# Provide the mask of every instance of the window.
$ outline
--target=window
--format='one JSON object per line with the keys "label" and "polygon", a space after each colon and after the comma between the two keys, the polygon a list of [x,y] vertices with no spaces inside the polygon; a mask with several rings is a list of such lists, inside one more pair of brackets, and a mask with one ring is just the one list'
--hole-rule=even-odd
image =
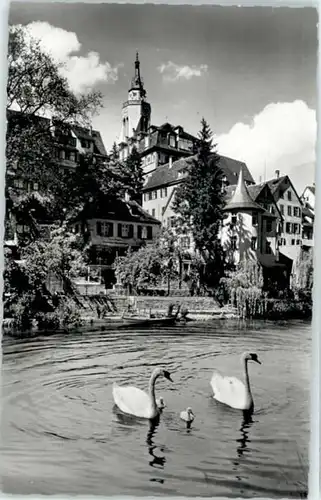
{"label": "window", "polygon": [[166,197],[167,197],[167,187],[163,188],[161,188],[161,190],[160,194],[161,198]]}
{"label": "window", "polygon": [[148,201],[152,200],[152,192],[149,192],[148,195]]}
{"label": "window", "polygon": [[145,192],[143,195],[143,199],[146,203],[147,199],[147,195]]}
{"label": "window", "polygon": [[258,216],[255,214],[253,214],[252,217],[252,224],[253,226],[257,226],[258,224]]}
{"label": "window", "polygon": [[70,161],[74,162],[76,161],[76,157],[75,152],[70,152]]}
{"label": "window", "polygon": [[251,249],[255,251],[256,249],[257,242],[257,238],[256,237],[252,237],[251,240]]}
{"label": "window", "polygon": [[296,245],[301,245],[301,240],[299,239],[297,240],[296,241]]}
{"label": "window", "polygon": [[190,247],[190,238],[188,237],[182,237],[181,240],[181,247],[186,249]]}
{"label": "window", "polygon": [[295,245],[295,239],[291,239],[291,245]]}
{"label": "window", "polygon": [[287,212],[288,216],[292,216],[292,207],[290,206],[287,207]]}
{"label": "window", "polygon": [[131,224],[123,224],[119,223],[118,226],[118,236],[124,238],[132,238],[133,236],[133,225]]}
{"label": "window", "polygon": [[301,211],[299,207],[293,207],[293,215],[296,217],[300,217],[301,215]]}
{"label": "window", "polygon": [[288,201],[292,201],[292,195],[291,191],[288,191],[287,193],[287,197]]}
{"label": "window", "polygon": [[141,239],[152,239],[152,227],[150,226],[138,226],[137,230],[138,238]]}
{"label": "window", "polygon": [[113,236],[113,224],[108,222],[99,222],[99,220],[96,224],[96,229],[97,235],[104,237],[109,237]]}
{"label": "window", "polygon": [[279,206],[281,214],[284,215],[284,205],[280,204],[280,206]]}
{"label": "window", "polygon": [[18,188],[23,188],[23,181],[20,179],[14,179],[14,186]]}
{"label": "window", "polygon": [[153,191],[152,192],[152,197],[153,201],[155,199],[157,199],[157,190]]}
{"label": "window", "polygon": [[152,211],[152,215],[154,218],[156,214],[155,213],[155,208],[153,208]]}
{"label": "window", "polygon": [[33,187],[34,190],[37,191],[38,191],[39,187],[39,184],[36,182],[34,182]]}
{"label": "window", "polygon": [[232,215],[231,219],[231,223],[232,225],[236,225],[237,221],[237,215]]}
{"label": "window", "polygon": [[65,151],[64,150],[60,150],[59,157],[61,160],[65,159]]}
{"label": "window", "polygon": [[272,254],[271,243],[268,241],[266,241],[266,252],[264,253],[268,254]]}
{"label": "window", "polygon": [[171,135],[170,134],[169,141],[169,145],[174,148],[175,148],[175,136]]}
{"label": "window", "polygon": [[292,234],[292,224],[288,222],[286,224],[286,233],[291,234]]}
{"label": "window", "polygon": [[173,217],[169,217],[168,220],[168,227],[175,227],[175,217],[171,216]]}
{"label": "window", "polygon": [[272,229],[272,222],[271,220],[267,220],[266,223],[266,229],[267,233],[271,233]]}
{"label": "window", "polygon": [[282,191],[279,192],[279,197],[282,199],[284,199],[284,192]]}
{"label": "window", "polygon": [[231,239],[231,250],[236,250],[237,246],[237,238],[236,236],[232,236]]}

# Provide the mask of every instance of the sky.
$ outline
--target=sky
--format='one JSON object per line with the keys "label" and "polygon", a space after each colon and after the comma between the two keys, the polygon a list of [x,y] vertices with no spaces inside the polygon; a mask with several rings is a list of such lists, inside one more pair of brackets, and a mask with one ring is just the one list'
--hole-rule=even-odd
{"label": "sky", "polygon": [[210,124],[219,153],[246,162],[256,182],[272,178],[276,169],[290,176],[300,196],[306,184],[313,184],[314,178],[316,133],[317,65],[317,10],[312,8],[290,8],[170,5],[132,4],[40,3],[12,3],[10,8],[9,25],[27,25],[32,35],[40,39],[43,46],[56,60],[66,63],[63,71],[75,93],[99,90],[103,93],[104,107],[92,125],[101,132],[106,148],[110,149],[120,132],[122,102],[126,101],[130,81],[134,73],[135,52],[139,51],[142,75],[152,109],[152,124],[159,125],[167,121],[175,125],[181,125],[188,133],[197,134],[202,116]]}

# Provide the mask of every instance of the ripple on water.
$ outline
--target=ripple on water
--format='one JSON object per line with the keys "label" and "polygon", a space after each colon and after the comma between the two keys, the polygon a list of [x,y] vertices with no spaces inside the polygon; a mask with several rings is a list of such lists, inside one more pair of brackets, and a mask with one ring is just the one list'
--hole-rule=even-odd
{"label": "ripple on water", "polygon": [[[5,339],[3,343],[3,357],[2,470],[4,490],[11,493],[124,494],[152,494],[217,496],[268,496],[277,497],[298,496],[306,475],[302,461],[306,464],[309,432],[308,398],[311,327],[304,323],[274,325],[261,323],[216,322],[212,324],[195,324],[184,327],[123,332],[112,331],[71,336],[57,336],[17,341]],[[156,428],[150,428],[148,422],[121,416],[114,406],[111,390],[113,382],[134,384],[142,388],[147,388],[150,373],[157,366],[164,366],[172,372],[174,383],[163,380],[157,382],[157,393],[165,398],[167,405]],[[240,413],[213,400],[210,384],[211,374],[214,368],[231,375],[242,376],[240,354],[247,349],[258,352],[263,364],[249,366],[256,411],[252,423],[243,426]],[[179,417],[179,411],[191,405],[197,417],[189,431]]]}

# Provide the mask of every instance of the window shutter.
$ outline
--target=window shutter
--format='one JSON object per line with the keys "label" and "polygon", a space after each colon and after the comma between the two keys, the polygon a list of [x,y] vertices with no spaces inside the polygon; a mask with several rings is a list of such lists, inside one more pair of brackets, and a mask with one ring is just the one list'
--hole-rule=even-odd
{"label": "window shutter", "polygon": [[149,226],[147,228],[147,239],[152,239],[152,228],[153,227]]}
{"label": "window shutter", "polygon": [[108,236],[113,237],[113,236],[114,230],[113,232],[114,227],[113,223],[110,223],[109,225],[108,232]]}
{"label": "window shutter", "polygon": [[118,237],[121,237],[122,235],[122,224],[120,223],[118,223]]}
{"label": "window shutter", "polygon": [[131,225],[133,224],[129,225],[128,238],[133,238],[134,231],[133,230],[133,225]]}
{"label": "window shutter", "polygon": [[101,222],[97,222],[96,227],[97,235],[101,236],[102,234],[102,227]]}
{"label": "window shutter", "polygon": [[137,227],[138,231],[138,239],[141,239],[142,237],[142,226],[138,225],[138,229]]}

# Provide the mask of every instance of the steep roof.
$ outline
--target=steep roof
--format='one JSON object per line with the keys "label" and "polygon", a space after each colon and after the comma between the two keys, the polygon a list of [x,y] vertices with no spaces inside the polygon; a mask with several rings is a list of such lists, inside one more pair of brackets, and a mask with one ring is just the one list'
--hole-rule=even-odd
{"label": "steep roof", "polygon": [[250,195],[246,185],[243,178],[243,171],[241,168],[240,172],[237,185],[235,190],[230,200],[225,206],[223,210],[226,211],[248,211],[246,210],[264,212],[265,209],[255,202]]}
{"label": "steep roof", "polygon": [[[88,212],[87,219],[91,219],[95,218],[100,219],[105,219],[109,220],[142,223],[161,225],[160,221],[148,214],[137,202],[132,200],[130,201],[117,200],[116,202],[108,203],[98,208],[96,204],[91,206]],[[80,214],[73,220],[75,221],[80,219],[81,214]]]}
{"label": "steep roof", "polygon": [[[171,167],[169,163],[161,166],[158,166],[148,179],[142,191],[146,191],[160,187],[177,183],[184,177],[183,171],[189,166],[189,164],[198,156],[194,155],[187,158],[182,158],[172,163]],[[242,170],[245,181],[254,184],[253,178],[246,164],[240,161],[223,156],[220,156],[219,164],[225,176],[228,184],[236,185],[240,170]]]}
{"label": "steep roof", "polygon": [[313,195],[315,195],[315,186],[306,186],[305,190],[308,189],[312,192]]}
{"label": "steep roof", "polygon": [[275,198],[277,202],[279,198],[277,196],[277,191],[282,185],[283,184],[287,184],[291,186],[293,190],[297,197],[297,198],[301,205],[303,204],[301,199],[298,194],[290,179],[288,175],[285,175],[278,178],[269,180],[270,181],[266,181],[270,188],[272,193],[275,197]]}
{"label": "steep roof", "polygon": [[107,153],[104,145],[102,139],[100,132],[96,130],[91,130],[87,128],[74,125],[74,126],[71,127],[73,131],[80,140],[83,139],[93,141],[98,153],[99,154],[103,156],[107,156]]}

